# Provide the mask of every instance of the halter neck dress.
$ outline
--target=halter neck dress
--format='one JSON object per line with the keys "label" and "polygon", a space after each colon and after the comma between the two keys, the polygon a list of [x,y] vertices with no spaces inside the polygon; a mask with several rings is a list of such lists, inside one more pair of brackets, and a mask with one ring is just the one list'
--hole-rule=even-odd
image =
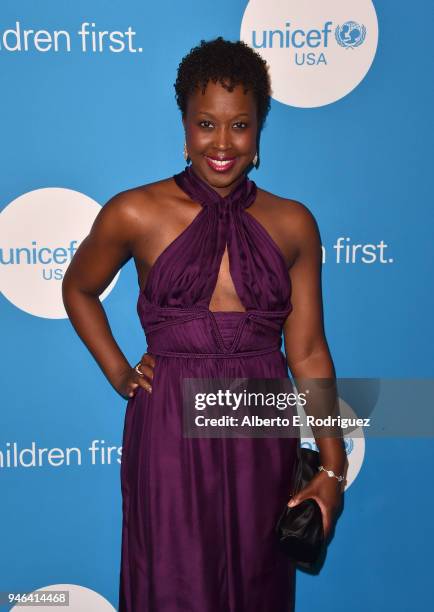
{"label": "halter neck dress", "polygon": [[[256,199],[257,185],[245,175],[225,198],[220,195],[188,166],[173,177],[179,188],[202,207],[192,223],[158,256],[138,297],[137,311],[146,336],[148,351],[156,358],[152,395],[140,387],[128,402],[125,415],[121,469],[122,510],[123,514],[119,606],[120,612],[292,612],[294,603],[294,566],[279,548],[274,527],[291,491],[297,439],[281,438],[190,438],[183,435],[182,378],[288,378],[286,359],[282,352],[282,326],[292,309],[290,279],[282,253],[265,229],[247,210]],[[209,309],[226,243],[232,280],[245,312],[213,312]]]}

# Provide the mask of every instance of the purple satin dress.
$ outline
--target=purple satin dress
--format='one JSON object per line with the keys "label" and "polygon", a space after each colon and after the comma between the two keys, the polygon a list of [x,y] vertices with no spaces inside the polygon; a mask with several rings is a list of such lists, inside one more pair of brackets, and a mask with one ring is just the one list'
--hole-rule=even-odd
{"label": "purple satin dress", "polygon": [[[203,207],[193,221],[158,257],[138,298],[137,310],[146,335],[148,351],[156,357],[152,394],[139,387],[127,405],[124,424],[121,481],[123,504],[122,546],[119,601],[119,612],[291,612],[293,608],[295,568],[278,547],[274,527],[291,491],[297,439],[276,438],[190,438],[183,436],[182,405],[182,378],[288,378],[286,360],[281,350],[282,325],[291,311],[291,286],[283,255],[263,226],[246,210],[256,200],[256,184],[245,175],[228,196],[222,197],[188,166],[174,177],[177,185]],[[246,312],[210,312],[209,307],[226,244],[228,248],[231,278]]]}

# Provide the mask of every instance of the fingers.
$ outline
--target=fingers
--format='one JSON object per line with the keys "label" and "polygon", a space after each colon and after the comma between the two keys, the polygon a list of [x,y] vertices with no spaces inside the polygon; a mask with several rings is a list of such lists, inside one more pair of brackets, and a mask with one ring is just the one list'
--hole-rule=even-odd
{"label": "fingers", "polygon": [[[151,366],[145,365],[141,361],[138,369],[140,370],[143,376],[142,377],[146,378],[152,381],[154,374],[153,369]],[[141,376],[140,373],[139,376]]]}
{"label": "fingers", "polygon": [[138,387],[144,388],[148,393],[152,393],[152,388],[151,384],[144,379],[144,378],[137,374],[135,378],[129,383],[128,388],[128,392],[127,390],[128,397],[133,397]]}
{"label": "fingers", "polygon": [[155,359],[152,355],[145,353],[142,357],[140,361],[135,368],[135,369],[139,376],[142,376],[152,381],[154,375]]}
{"label": "fingers", "polygon": [[314,493],[310,493],[310,488],[307,486],[300,491],[296,494],[291,496],[291,498],[287,505],[290,507],[293,507],[299,504],[306,499],[316,499],[316,497]]}
{"label": "fingers", "polygon": [[298,496],[293,496],[287,504],[288,507],[294,507],[300,503],[301,503],[302,499],[299,499]]}
{"label": "fingers", "polygon": [[334,521],[334,517],[335,513],[333,507],[325,504],[322,498],[316,493],[314,488],[309,485],[305,487],[295,495],[293,495],[287,504],[290,508],[297,506],[306,499],[312,499],[316,501],[321,511],[324,535],[324,539],[327,539],[331,531]]}
{"label": "fingers", "polygon": [[155,358],[150,353],[146,353],[142,356],[141,361],[141,363],[147,366],[154,368],[155,366]]}
{"label": "fingers", "polygon": [[136,381],[137,379],[136,389],[138,385],[139,386],[140,386],[146,390],[151,393],[152,391],[152,386],[150,382],[143,377],[139,376],[138,375]]}
{"label": "fingers", "polygon": [[289,502],[287,503],[288,507],[294,507],[298,505],[306,499],[314,499],[314,495],[306,495],[308,496],[300,495],[296,495],[291,498]]}
{"label": "fingers", "polygon": [[152,393],[152,386],[151,382],[154,376],[155,359],[153,355],[145,352],[140,361],[134,369],[134,373],[132,381],[129,382],[128,396],[133,397],[138,387],[144,388],[148,393]]}
{"label": "fingers", "polygon": [[323,525],[324,535],[324,539],[327,539],[330,533],[332,524],[330,520],[324,517],[324,514],[323,516]]}
{"label": "fingers", "polygon": [[151,354],[145,353],[142,357],[138,365],[140,366],[138,368],[145,378],[146,376],[151,382],[154,376],[155,358]]}
{"label": "fingers", "polygon": [[306,499],[313,499],[317,502],[319,506],[321,511],[323,528],[324,534],[324,539],[326,540],[331,532],[332,522],[330,514],[322,502],[317,496],[313,495],[294,495],[291,499],[286,505],[291,508],[296,506]]}
{"label": "fingers", "polygon": [[327,538],[331,530],[332,524],[332,515],[330,511],[324,504],[321,499],[317,497],[315,500],[318,504],[320,508],[322,516],[323,529],[324,533],[324,539],[328,539]]}
{"label": "fingers", "polygon": [[138,364],[132,368],[133,371],[132,376],[127,385],[127,396],[131,398],[135,395],[136,390],[141,387],[149,393],[152,393],[152,385],[151,383],[154,377],[155,357],[149,353],[145,353]]}

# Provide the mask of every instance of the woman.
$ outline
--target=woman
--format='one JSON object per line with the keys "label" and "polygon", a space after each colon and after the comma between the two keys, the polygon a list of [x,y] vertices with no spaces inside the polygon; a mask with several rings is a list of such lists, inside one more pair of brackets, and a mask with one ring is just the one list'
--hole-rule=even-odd
{"label": "woman", "polygon": [[[287,612],[293,609],[294,567],[279,548],[273,529],[279,514],[290,497],[297,440],[277,438],[191,438],[182,433],[182,382],[184,378],[288,378],[287,365],[295,378],[334,378],[334,369],[324,335],[320,281],[321,251],[316,222],[306,206],[259,189],[246,173],[257,162],[259,137],[270,102],[270,82],[264,60],[244,43],[225,41],[220,37],[194,48],[180,63],[175,89],[185,132],[184,157],[192,164],[172,177],[119,193],[104,206],[72,261],[63,283],[64,304],[75,328],[116,390],[128,400],[124,426],[121,477],[123,500],[122,556],[119,606],[120,612]],[[140,284],[138,313],[147,337],[148,351],[135,368],[130,365],[113,338],[99,297],[123,264],[133,256]],[[329,533],[340,502],[340,488],[337,480],[320,471],[292,503],[311,497],[319,501],[325,532]],[[322,464],[341,475],[346,457],[338,439],[318,439]],[[287,360],[280,350],[283,328]]]}

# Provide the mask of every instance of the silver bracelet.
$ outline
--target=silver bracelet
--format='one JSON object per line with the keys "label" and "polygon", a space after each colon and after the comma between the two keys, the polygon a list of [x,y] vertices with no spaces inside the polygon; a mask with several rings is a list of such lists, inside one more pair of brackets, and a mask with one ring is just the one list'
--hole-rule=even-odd
{"label": "silver bracelet", "polygon": [[327,470],[324,466],[320,465],[318,469],[320,471],[324,471],[330,477],[334,477],[340,482],[342,482],[344,480],[344,476],[340,475],[339,476],[335,474],[332,470]]}

